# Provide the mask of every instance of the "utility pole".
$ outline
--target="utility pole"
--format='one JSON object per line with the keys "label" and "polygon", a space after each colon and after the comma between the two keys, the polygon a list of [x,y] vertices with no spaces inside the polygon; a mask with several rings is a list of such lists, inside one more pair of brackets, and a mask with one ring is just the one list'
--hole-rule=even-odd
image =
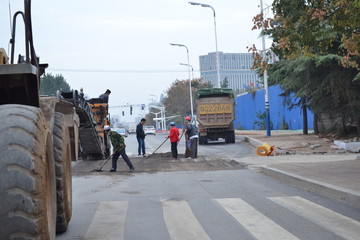
{"label": "utility pole", "polygon": [[[268,78],[267,71],[265,68],[264,73],[264,84],[265,102],[266,121],[266,128],[267,136],[271,136],[270,121],[269,99],[268,92]],[[265,56],[266,46],[265,41],[265,37],[266,36],[262,35],[262,40],[263,58],[266,59]],[[264,19],[263,4],[263,0],[260,0],[261,13]],[[262,25],[262,31],[264,31],[264,27]]]}

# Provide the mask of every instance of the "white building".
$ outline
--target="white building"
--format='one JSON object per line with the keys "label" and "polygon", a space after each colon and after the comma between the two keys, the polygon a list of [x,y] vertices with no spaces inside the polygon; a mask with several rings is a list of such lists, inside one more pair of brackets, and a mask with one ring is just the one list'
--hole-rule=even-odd
{"label": "white building", "polygon": [[[252,54],[250,53],[227,53],[219,52],[220,68],[220,79],[222,83],[226,78],[228,82],[228,87],[236,91],[242,91],[249,87],[259,86],[259,78],[255,71],[250,69],[253,63]],[[216,57],[216,53],[213,52],[199,57],[200,65],[200,73],[202,78],[207,82],[211,82],[214,87],[218,86],[217,85],[217,78]]]}

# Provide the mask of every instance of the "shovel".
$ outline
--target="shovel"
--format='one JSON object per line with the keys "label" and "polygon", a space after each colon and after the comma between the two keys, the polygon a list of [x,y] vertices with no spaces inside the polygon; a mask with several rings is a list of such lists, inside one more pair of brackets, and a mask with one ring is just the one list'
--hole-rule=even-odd
{"label": "shovel", "polygon": [[180,136],[178,143],[180,142],[183,135],[184,135],[184,131],[183,131]]}
{"label": "shovel", "polygon": [[[191,153],[190,149],[188,147],[188,141],[189,140],[185,139],[185,149],[184,158],[190,157]],[[181,135],[180,140],[183,135],[184,133],[184,131]]]}
{"label": "shovel", "polygon": [[102,169],[106,164],[112,157],[114,153],[112,154],[111,154],[101,166],[99,169],[95,169],[90,172],[102,172]]}
{"label": "shovel", "polygon": [[151,157],[164,143],[169,139],[167,137],[164,142],[161,143],[157,149],[155,149],[155,151],[151,154],[146,157],[146,159]]}

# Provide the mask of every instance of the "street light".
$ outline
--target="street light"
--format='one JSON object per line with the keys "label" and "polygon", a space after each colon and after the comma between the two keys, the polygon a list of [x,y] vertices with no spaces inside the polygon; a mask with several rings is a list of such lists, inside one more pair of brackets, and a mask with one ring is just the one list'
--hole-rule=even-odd
{"label": "street light", "polygon": [[189,66],[191,67],[192,75],[192,79],[194,79],[194,73],[192,65],[187,64],[183,63],[180,63],[180,65]]}
{"label": "street light", "polygon": [[181,47],[185,47],[187,52],[188,68],[189,80],[189,84],[190,100],[191,110],[191,114],[192,118],[194,116],[193,109],[192,91],[191,81],[190,72],[190,67],[191,65],[189,63],[189,53],[188,49],[186,45],[180,44],[170,43],[170,45],[175,46]]}
{"label": "street light", "polygon": [[[267,136],[271,136],[270,123],[270,114],[269,105],[268,86],[268,78],[267,71],[265,68],[264,73],[264,83],[265,101],[266,120],[266,124]],[[265,43],[265,38],[263,33],[262,38],[262,42],[263,54],[264,56],[266,48]],[[261,13],[263,17],[263,2],[264,1],[260,0],[260,3]],[[262,25],[262,30],[263,32],[264,28]]]}
{"label": "street light", "polygon": [[216,16],[214,8],[210,5],[201,3],[193,2],[189,2],[189,4],[194,5],[198,5],[202,7],[207,7],[212,9],[214,17],[214,23],[215,33],[215,37],[216,55],[216,59],[217,77],[217,86],[219,89],[221,85],[220,74],[220,63],[218,50],[217,43],[217,38],[216,21]]}

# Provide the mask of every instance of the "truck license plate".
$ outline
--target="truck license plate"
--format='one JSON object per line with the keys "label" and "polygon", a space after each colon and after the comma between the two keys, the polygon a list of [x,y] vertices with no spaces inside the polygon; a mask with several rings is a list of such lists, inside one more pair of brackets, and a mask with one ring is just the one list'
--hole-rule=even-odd
{"label": "truck license plate", "polygon": [[217,114],[228,113],[232,113],[232,109],[231,104],[212,104],[210,105],[200,105],[198,108],[200,114]]}

